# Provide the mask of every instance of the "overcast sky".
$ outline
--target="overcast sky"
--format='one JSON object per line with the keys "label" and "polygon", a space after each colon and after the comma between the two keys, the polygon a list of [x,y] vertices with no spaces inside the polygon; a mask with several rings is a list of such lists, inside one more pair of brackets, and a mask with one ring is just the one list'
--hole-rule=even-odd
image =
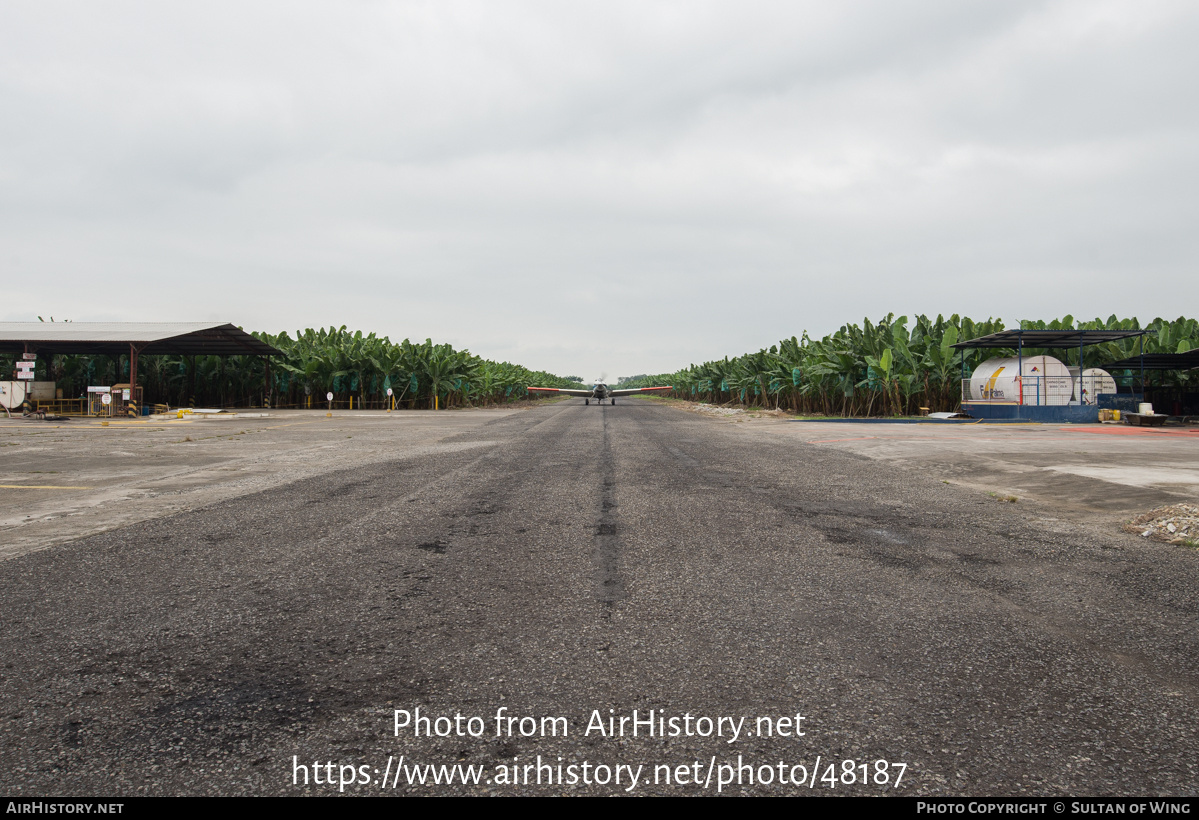
{"label": "overcast sky", "polygon": [[0,3],[0,320],[220,320],[271,332],[334,324],[390,336],[450,342],[485,357],[590,379],[657,372],[758,349],[807,329],[814,336],[890,312],[1026,318],[1199,315],[1199,4],[1192,2],[780,2],[502,2],[54,3]]}

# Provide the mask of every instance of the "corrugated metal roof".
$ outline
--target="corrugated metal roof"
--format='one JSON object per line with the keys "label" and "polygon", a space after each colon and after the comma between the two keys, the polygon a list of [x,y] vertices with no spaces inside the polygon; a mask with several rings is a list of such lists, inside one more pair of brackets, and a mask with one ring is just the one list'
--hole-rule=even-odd
{"label": "corrugated metal roof", "polygon": [[1016,349],[1018,345],[1033,348],[1065,348],[1091,345],[1145,335],[1148,331],[1140,330],[1031,329],[1027,330],[1012,329],[998,332],[968,341],[959,342],[951,347],[955,349],[1004,348]]}
{"label": "corrugated metal roof", "polygon": [[[1199,367],[1199,348],[1185,353],[1165,354],[1157,353],[1143,355],[1143,365],[1145,370],[1172,370],[1183,371]],[[1134,356],[1114,362],[1096,365],[1108,370],[1118,370],[1125,369],[1138,370],[1142,365],[1142,357]]]}
{"label": "corrugated metal roof", "polygon": [[0,322],[0,350],[21,351],[27,347],[50,353],[90,353],[113,354],[128,353],[130,344],[138,344],[140,353],[149,354],[282,355],[280,351],[230,323],[184,322]]}
{"label": "corrugated metal roof", "polygon": [[194,322],[0,322],[0,341],[101,341],[146,342],[170,338],[204,330],[222,327],[226,323]]}

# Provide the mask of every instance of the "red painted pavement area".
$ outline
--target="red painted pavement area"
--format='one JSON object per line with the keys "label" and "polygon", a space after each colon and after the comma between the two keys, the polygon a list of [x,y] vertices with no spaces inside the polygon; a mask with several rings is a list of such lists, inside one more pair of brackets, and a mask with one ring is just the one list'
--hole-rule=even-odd
{"label": "red painted pavement area", "polygon": [[1191,437],[1199,440],[1199,435],[1192,435],[1199,432],[1199,428],[1187,430],[1169,430],[1127,426],[1086,426],[1084,427],[1062,427],[1058,430],[1069,432],[1080,432],[1113,435],[1140,436],[1168,436]]}

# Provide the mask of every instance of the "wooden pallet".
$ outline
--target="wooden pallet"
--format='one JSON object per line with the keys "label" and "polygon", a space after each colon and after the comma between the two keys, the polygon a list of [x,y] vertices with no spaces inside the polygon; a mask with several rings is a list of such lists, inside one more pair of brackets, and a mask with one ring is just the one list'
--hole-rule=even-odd
{"label": "wooden pallet", "polygon": [[1135,413],[1122,413],[1122,418],[1126,420],[1129,425],[1136,426],[1163,426],[1168,416],[1165,414],[1156,414],[1150,415]]}

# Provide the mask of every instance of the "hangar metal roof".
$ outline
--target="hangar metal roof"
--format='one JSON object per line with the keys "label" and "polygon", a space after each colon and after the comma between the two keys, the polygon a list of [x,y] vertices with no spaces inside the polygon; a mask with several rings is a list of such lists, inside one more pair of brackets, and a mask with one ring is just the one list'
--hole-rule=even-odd
{"label": "hangar metal roof", "polygon": [[[1144,355],[1144,370],[1175,370],[1182,371],[1199,367],[1199,348],[1183,353],[1165,354],[1159,353]],[[1141,357],[1135,356],[1114,362],[1098,365],[1107,370],[1136,369],[1141,367]]]}
{"label": "hangar metal roof", "polygon": [[131,344],[138,346],[140,355],[170,354],[183,355],[283,355],[281,351],[230,323],[189,322],[0,322],[0,351],[15,352],[31,351],[62,354],[127,354]]}
{"label": "hangar metal roof", "polygon": [[1032,329],[1028,330],[1013,329],[1001,331],[953,345],[953,349],[1008,348],[1014,349],[1020,346],[1034,348],[1071,348],[1121,340],[1144,335],[1149,331],[1141,330],[1089,330],[1067,329]]}

